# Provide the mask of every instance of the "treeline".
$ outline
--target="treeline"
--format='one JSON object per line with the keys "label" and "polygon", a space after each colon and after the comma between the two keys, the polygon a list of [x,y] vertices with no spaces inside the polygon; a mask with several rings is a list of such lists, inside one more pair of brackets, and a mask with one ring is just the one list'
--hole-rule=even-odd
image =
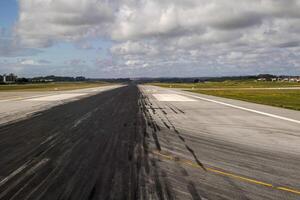
{"label": "treeline", "polygon": [[50,75],[52,76],[36,77],[29,79],[31,82],[68,82],[85,81],[86,79],[86,78],[82,76],[74,77],[62,76],[58,76]]}
{"label": "treeline", "polygon": [[131,80],[128,78],[108,79],[96,79],[86,78],[82,76],[75,77],[63,76],[57,76],[52,75],[48,76],[43,76],[31,78],[18,78],[16,82],[17,83],[41,83],[60,82],[100,82],[120,83],[128,82]]}
{"label": "treeline", "polygon": [[180,77],[174,77],[168,78],[170,77],[152,78],[141,78],[137,80],[138,82],[145,83],[151,83],[155,82],[168,83],[170,82],[175,83],[194,83],[210,81],[217,82],[222,82],[228,80],[254,80],[262,78],[268,79],[275,78],[284,78],[299,77],[297,76],[284,76],[286,75],[278,76],[270,74],[259,74],[259,75],[239,76],[234,76],[214,77],[186,77],[188,78]]}
{"label": "treeline", "polygon": [[184,78],[176,77],[170,78],[166,77],[158,78],[143,78],[138,80],[138,82],[145,83],[151,83],[155,82],[166,83],[172,82],[173,83],[194,83],[210,81],[216,81],[221,82],[227,80],[249,80],[254,79],[257,77],[255,76],[235,76],[233,77],[190,77]]}
{"label": "treeline", "polygon": [[98,81],[102,82],[115,83],[128,83],[133,81],[129,78],[114,78],[116,79],[110,78],[112,79],[86,79],[89,81]]}

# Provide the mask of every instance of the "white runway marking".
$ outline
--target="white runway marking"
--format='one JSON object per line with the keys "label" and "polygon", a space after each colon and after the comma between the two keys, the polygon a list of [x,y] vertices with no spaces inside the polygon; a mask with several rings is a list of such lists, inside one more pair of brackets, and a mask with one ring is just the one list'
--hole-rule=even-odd
{"label": "white runway marking", "polygon": [[277,115],[264,112],[256,110],[243,107],[234,105],[232,104],[226,103],[219,101],[214,100],[206,98],[193,95],[188,94],[184,94],[184,95],[195,98],[210,102],[216,103],[222,105],[234,108],[247,111],[266,116],[274,118],[283,120],[300,124],[300,121],[298,120],[293,119],[285,117],[284,117]]}
{"label": "white runway marking", "polygon": [[159,101],[168,101],[183,102],[193,102],[197,100],[195,100],[181,95],[173,94],[153,94],[154,97]]}
{"label": "white runway marking", "polygon": [[66,94],[62,94],[46,96],[44,97],[34,98],[23,100],[26,101],[58,101],[72,98],[80,96],[86,95],[86,93],[70,93]]}

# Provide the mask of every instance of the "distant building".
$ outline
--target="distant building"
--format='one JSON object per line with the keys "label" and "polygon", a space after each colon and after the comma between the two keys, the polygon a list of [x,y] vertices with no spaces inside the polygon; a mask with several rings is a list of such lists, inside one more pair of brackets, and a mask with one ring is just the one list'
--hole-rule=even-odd
{"label": "distant building", "polygon": [[273,82],[277,81],[277,78],[272,78],[271,81]]}
{"label": "distant building", "polygon": [[272,78],[269,80],[266,78],[260,78],[255,81],[265,81],[280,82],[295,82],[299,83],[300,81],[300,77],[278,77],[276,78]]}
{"label": "distant building", "polygon": [[291,78],[290,77],[289,82],[299,82],[299,79],[297,78]]}
{"label": "distant building", "polygon": [[285,78],[281,81],[288,82],[289,80],[289,78]]}
{"label": "distant building", "polygon": [[2,77],[2,82],[5,83],[11,84],[9,83],[15,83],[17,80],[17,76],[12,73],[11,73],[7,75],[5,73]]}
{"label": "distant building", "polygon": [[257,81],[267,81],[267,79],[265,78],[261,78],[257,79]]}

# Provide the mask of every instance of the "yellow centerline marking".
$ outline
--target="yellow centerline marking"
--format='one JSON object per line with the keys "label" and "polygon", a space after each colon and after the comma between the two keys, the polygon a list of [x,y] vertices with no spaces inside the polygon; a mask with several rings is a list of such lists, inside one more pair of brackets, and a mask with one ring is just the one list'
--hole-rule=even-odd
{"label": "yellow centerline marking", "polygon": [[284,187],[276,187],[276,189],[285,191],[293,193],[300,195],[300,191],[297,190]]}
{"label": "yellow centerline marking", "polygon": [[[216,174],[229,177],[243,181],[251,183],[268,187],[278,190],[300,195],[300,190],[298,190],[282,186],[275,186],[269,183],[264,182],[249,178],[238,175],[231,173],[223,171],[218,170],[213,168],[209,168],[205,167],[206,171]],[[186,165],[199,169],[204,169],[196,163],[189,160],[179,158],[171,155],[163,154],[161,152],[157,151],[152,151],[153,154],[165,159],[170,160]]]}

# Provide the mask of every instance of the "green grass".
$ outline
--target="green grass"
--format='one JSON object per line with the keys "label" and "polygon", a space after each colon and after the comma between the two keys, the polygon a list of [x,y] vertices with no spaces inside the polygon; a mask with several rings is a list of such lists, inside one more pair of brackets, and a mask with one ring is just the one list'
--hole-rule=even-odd
{"label": "green grass", "polygon": [[199,93],[216,96],[246,101],[251,102],[268,105],[279,107],[296,110],[300,110],[300,90],[294,89],[280,89],[275,90],[271,89],[262,90],[254,90],[256,89],[250,90],[215,90],[211,89],[213,90],[190,90],[188,91]]}
{"label": "green grass", "polygon": [[3,91],[60,91],[69,90],[80,89],[96,87],[107,85],[108,85],[108,83],[102,82],[59,82],[55,83],[47,83],[27,84],[22,84],[4,85],[0,85],[0,92]]}
{"label": "green grass", "polygon": [[[194,83],[152,83],[152,85],[169,88],[181,88],[193,92],[216,96],[246,101],[256,103],[274,106],[296,110],[300,110],[300,89],[276,89],[274,88],[300,87],[300,83],[280,82],[261,82],[253,80],[227,80],[229,81],[217,82]],[[270,89],[263,89],[268,88]]]}
{"label": "green grass", "polygon": [[292,87],[300,87],[300,83],[286,82],[277,82],[265,81],[261,82],[253,80],[237,80],[233,81],[214,82],[196,83],[151,83],[151,85],[154,85],[162,87],[173,88],[196,88],[194,89],[201,88],[205,89],[212,88],[271,88]]}

